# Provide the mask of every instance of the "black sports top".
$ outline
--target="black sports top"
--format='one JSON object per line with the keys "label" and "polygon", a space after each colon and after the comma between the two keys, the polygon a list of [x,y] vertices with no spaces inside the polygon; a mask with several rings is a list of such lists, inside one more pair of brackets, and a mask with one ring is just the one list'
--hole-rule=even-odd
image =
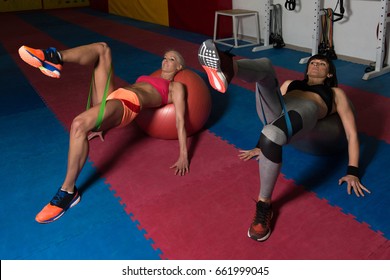
{"label": "black sports top", "polygon": [[323,100],[327,106],[328,110],[326,115],[329,115],[332,109],[333,102],[333,98],[334,94],[332,88],[328,86],[322,84],[314,85],[308,85],[306,80],[293,80],[289,85],[287,89],[287,93],[288,92],[295,90],[299,90],[312,92],[318,94]]}

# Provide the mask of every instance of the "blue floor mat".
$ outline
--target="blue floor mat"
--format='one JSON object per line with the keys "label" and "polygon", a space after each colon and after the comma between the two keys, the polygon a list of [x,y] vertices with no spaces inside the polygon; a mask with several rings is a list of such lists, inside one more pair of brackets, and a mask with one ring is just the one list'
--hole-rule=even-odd
{"label": "blue floor mat", "polygon": [[[44,205],[50,201],[56,190],[61,184],[65,173],[67,152],[64,148],[68,146],[68,134],[47,107],[28,112],[0,118],[0,125],[3,130],[14,132],[2,135],[0,143],[2,158],[2,167],[0,173],[0,184],[3,194],[0,198],[0,203],[3,207],[0,216],[1,225],[0,236],[0,259],[7,259],[159,259],[160,251],[153,249],[151,240],[145,240],[144,232],[139,230],[136,223],[131,220],[118,200],[109,189],[90,162],[87,163],[80,176],[79,185],[83,197],[80,203],[69,211],[71,215],[65,214],[61,219],[49,225],[42,225],[35,222],[34,218]],[[93,187],[83,191],[85,185],[89,185],[93,181]],[[32,127],[30,123],[39,124]]]}

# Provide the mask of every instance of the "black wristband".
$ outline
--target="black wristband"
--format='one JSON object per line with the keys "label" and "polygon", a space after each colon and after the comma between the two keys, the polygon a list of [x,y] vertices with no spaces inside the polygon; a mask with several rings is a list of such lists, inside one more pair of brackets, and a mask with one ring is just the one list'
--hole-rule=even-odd
{"label": "black wristband", "polygon": [[347,175],[352,175],[357,177],[360,178],[359,173],[359,168],[354,166],[348,166],[347,171]]}

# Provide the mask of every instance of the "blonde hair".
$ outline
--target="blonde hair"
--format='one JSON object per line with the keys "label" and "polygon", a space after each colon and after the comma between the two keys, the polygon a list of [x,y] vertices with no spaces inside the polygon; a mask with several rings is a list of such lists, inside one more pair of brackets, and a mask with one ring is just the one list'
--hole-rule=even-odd
{"label": "blonde hair", "polygon": [[183,57],[179,52],[173,49],[168,49],[164,54],[168,53],[169,52],[173,52],[177,58],[179,63],[182,67],[183,70],[186,67],[184,58]]}

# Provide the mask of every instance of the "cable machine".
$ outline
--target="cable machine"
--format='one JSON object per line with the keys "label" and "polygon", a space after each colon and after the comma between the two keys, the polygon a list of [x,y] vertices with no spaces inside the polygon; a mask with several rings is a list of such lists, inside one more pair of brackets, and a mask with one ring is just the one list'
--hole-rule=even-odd
{"label": "cable machine", "polygon": [[389,10],[389,5],[390,0],[381,0],[381,10],[377,40],[376,55],[375,70],[364,74],[362,78],[363,80],[367,80],[376,77],[380,76],[386,73],[390,72],[390,66],[383,66],[387,50],[386,49],[386,29],[387,25],[390,21]]}
{"label": "cable machine", "polygon": [[[327,10],[329,13],[329,9],[325,10],[321,9],[321,1],[319,0],[315,0],[313,4],[314,6],[314,20],[313,18],[314,25],[312,37],[312,49],[311,54],[312,56],[318,54],[319,50],[320,40],[320,30],[321,32],[320,24],[321,18],[323,15],[327,15]],[[344,7],[343,0],[341,0],[337,3],[340,4],[340,13],[335,13],[337,12],[332,11],[332,16],[331,18],[332,24],[343,19],[345,10]],[[308,63],[307,62],[310,57],[306,57],[301,59],[299,63],[302,64]],[[325,29],[321,31],[325,32]],[[335,52],[334,55],[335,57]]]}

